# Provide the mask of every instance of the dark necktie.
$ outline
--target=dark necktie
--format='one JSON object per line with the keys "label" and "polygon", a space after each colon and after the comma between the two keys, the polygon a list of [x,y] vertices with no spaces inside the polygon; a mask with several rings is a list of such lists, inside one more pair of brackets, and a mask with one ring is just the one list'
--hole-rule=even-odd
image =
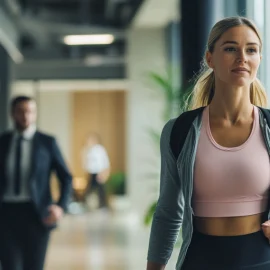
{"label": "dark necktie", "polygon": [[15,160],[15,178],[14,189],[15,195],[19,195],[21,190],[21,165],[22,147],[22,143],[23,137],[21,136],[20,135],[17,139],[16,143]]}

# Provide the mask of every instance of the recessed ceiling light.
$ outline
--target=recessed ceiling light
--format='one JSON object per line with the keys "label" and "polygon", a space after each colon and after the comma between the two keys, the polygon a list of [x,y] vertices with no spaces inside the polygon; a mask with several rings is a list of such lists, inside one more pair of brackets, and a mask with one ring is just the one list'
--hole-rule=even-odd
{"label": "recessed ceiling light", "polygon": [[64,37],[63,40],[65,44],[70,45],[90,45],[109,44],[113,43],[114,39],[114,36],[109,34],[103,34],[99,35],[69,35]]}

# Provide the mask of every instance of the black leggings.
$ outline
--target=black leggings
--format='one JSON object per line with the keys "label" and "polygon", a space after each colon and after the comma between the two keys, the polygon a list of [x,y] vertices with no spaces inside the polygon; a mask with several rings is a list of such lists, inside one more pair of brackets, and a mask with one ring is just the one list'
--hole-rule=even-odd
{"label": "black leggings", "polygon": [[180,270],[238,270],[242,269],[249,270],[270,270],[270,245],[268,240],[264,235],[262,231],[250,234],[238,236],[212,236],[203,234],[196,231],[193,234],[192,240],[190,245],[183,265]]}

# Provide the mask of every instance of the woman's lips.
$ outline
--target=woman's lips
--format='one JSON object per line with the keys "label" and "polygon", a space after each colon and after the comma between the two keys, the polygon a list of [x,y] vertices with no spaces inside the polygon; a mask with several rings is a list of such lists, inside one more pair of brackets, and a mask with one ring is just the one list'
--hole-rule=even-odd
{"label": "woman's lips", "polygon": [[231,71],[235,73],[241,73],[239,74],[246,73],[250,73],[248,72],[250,71],[245,68],[236,68]]}

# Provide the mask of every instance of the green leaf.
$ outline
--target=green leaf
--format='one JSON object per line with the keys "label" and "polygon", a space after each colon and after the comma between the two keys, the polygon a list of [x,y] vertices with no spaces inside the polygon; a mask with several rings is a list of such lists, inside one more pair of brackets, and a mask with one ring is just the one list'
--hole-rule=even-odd
{"label": "green leaf", "polygon": [[172,84],[172,82],[168,79],[170,78],[163,77],[157,73],[151,72],[149,74],[150,79],[157,85],[159,90],[165,94],[165,99],[166,97],[167,101],[172,101],[174,97],[174,90]]}
{"label": "green leaf", "polygon": [[144,224],[147,226],[149,226],[151,224],[155,210],[156,210],[157,202],[155,202],[151,204],[146,213],[144,220]]}

